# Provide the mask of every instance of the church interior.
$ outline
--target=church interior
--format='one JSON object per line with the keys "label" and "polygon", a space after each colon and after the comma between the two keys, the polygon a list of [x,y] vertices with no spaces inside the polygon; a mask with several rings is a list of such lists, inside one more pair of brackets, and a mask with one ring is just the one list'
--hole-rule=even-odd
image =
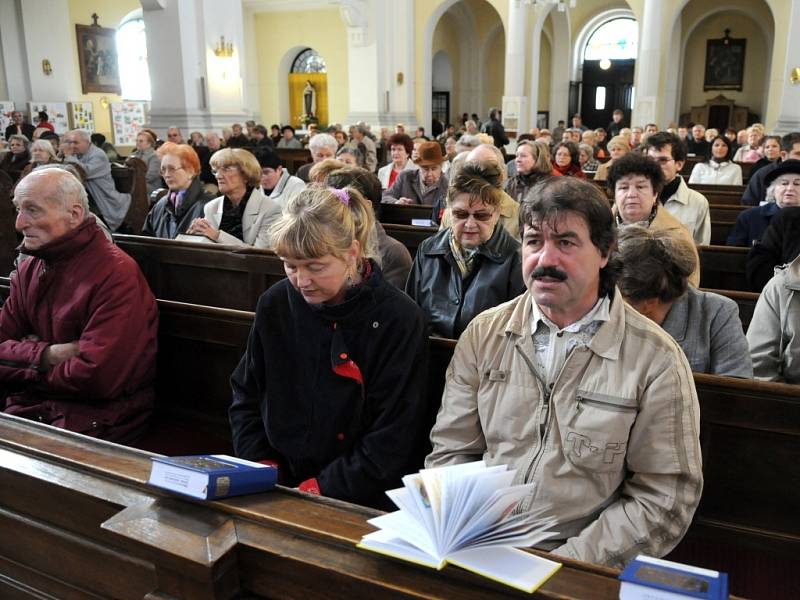
{"label": "church interior", "polygon": [[[139,226],[113,232],[114,243],[137,263],[158,305],[154,427],[140,444],[116,444],[0,412],[0,598],[419,598],[522,597],[524,593],[448,565],[442,572],[357,550],[378,510],[334,498],[311,497],[291,486],[272,493],[212,502],[189,501],[147,486],[151,455],[233,454],[230,425],[231,375],[249,346],[261,295],[289,275],[279,255],[267,248],[174,242],[138,235],[156,198],[145,191],[145,168],[126,163],[144,129],[163,141],[177,129],[188,144],[192,133],[228,139],[236,125],[249,136],[256,125],[273,133],[282,168],[291,175],[318,162],[310,138],[316,131],[351,136],[353,125],[368,130],[379,169],[392,162],[390,134],[441,142],[469,134],[468,120],[485,134],[495,112],[509,142],[499,147],[510,167],[521,144],[545,134],[557,145],[565,128],[606,129],[618,108],[628,128],[675,132],[693,125],[747,135],[753,126],[779,141],[800,130],[800,0],[78,0],[0,0],[0,132],[14,127],[13,113],[21,112],[26,124],[38,125],[44,111],[58,136],[80,129],[101,135],[118,153],[110,168],[117,191],[128,195]],[[664,559],[728,573],[731,598],[797,598],[800,584],[800,392],[795,384],[695,373],[703,464],[703,497],[684,538]],[[711,242],[699,243],[700,287],[734,300],[746,331],[763,292],[744,282],[748,249],[725,244],[741,211],[751,166],[743,166],[739,185],[689,186],[708,197]],[[619,569],[560,557],[564,566],[533,595],[542,598],[619,598]],[[411,257],[439,228],[428,204],[379,203],[382,230],[407,248]],[[0,176],[0,297],[7,300],[14,288],[20,237],[15,231],[14,183]],[[429,338],[422,378],[432,403],[439,404],[458,335]],[[13,388],[0,352],[0,389],[8,395]],[[287,127],[301,144],[284,148],[279,142]],[[686,178],[703,157],[691,155],[681,173]]]}

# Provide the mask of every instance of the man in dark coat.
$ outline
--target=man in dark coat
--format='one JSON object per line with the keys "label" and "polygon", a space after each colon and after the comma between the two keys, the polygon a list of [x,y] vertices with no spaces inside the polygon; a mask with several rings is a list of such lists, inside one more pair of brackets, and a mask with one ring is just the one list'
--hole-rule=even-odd
{"label": "man in dark coat", "polygon": [[21,111],[13,111],[11,116],[12,120],[11,124],[5,129],[5,139],[8,140],[11,135],[18,134],[24,135],[30,142],[33,138],[33,134],[36,128],[31,124],[23,122],[23,115]]}
{"label": "man in dark coat", "polygon": [[510,143],[500,119],[501,111],[495,107],[492,107],[489,112],[489,122],[484,125],[484,132],[492,136],[494,140],[494,145],[502,150],[504,146]]}
{"label": "man in dark coat", "polygon": [[14,202],[19,210],[15,226],[23,234],[22,253],[31,256],[22,262],[11,284],[11,292],[0,313],[0,396],[4,412],[85,434],[122,443],[133,443],[145,429],[153,407],[158,317],[156,302],[136,262],[108,240],[89,211],[87,195],[81,183],[70,172],[51,167],[30,173],[16,188]]}

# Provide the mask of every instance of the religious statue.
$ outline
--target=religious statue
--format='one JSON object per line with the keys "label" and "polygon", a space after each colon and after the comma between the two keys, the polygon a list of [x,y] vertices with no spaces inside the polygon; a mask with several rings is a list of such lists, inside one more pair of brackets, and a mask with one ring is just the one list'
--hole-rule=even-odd
{"label": "religious statue", "polygon": [[310,80],[307,80],[306,85],[303,91],[304,110],[307,117],[315,117],[316,107],[316,91]]}

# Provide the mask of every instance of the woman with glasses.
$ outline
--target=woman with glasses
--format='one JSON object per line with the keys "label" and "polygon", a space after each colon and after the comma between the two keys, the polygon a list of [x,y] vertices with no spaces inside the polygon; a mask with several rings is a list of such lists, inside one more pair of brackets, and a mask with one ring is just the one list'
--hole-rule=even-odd
{"label": "woman with glasses", "polygon": [[204,191],[203,182],[199,179],[200,163],[197,154],[189,145],[166,142],[156,152],[161,164],[159,174],[167,184],[168,189],[152,208],[145,221],[141,234],[168,239],[174,239],[180,234],[187,233],[193,221],[203,216],[203,208],[212,197]]}
{"label": "woman with glasses", "polygon": [[260,189],[262,172],[258,161],[252,153],[242,148],[227,148],[218,151],[211,156],[210,164],[218,183],[219,190],[223,195],[212,200],[204,208],[204,218],[195,219],[189,233],[204,236],[216,243],[242,246],[247,245],[259,248],[271,248],[269,228],[281,215],[281,207],[273,200],[263,195]]}
{"label": "woman with glasses", "polygon": [[447,202],[453,224],[420,244],[405,290],[427,314],[432,334],[448,338],[457,338],[473,318],[481,312],[513,298],[525,290],[521,274],[520,243],[501,226],[497,226],[502,195],[501,172],[497,165],[467,162],[454,179],[447,191]]}
{"label": "woman with glasses", "polygon": [[155,147],[157,140],[155,132],[150,129],[142,129],[137,135],[135,145],[136,149],[129,155],[133,158],[137,158],[143,161],[147,167],[145,178],[148,197],[155,191],[161,187],[162,180],[160,170],[161,165],[160,157],[156,154]]}

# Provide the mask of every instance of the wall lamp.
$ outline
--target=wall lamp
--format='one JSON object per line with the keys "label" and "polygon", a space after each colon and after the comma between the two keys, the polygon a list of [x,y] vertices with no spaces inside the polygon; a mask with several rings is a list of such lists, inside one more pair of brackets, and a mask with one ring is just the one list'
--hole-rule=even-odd
{"label": "wall lamp", "polygon": [[215,56],[222,58],[229,58],[233,56],[234,50],[234,45],[230,42],[225,42],[224,36],[220,36],[220,39],[213,51],[214,51]]}

